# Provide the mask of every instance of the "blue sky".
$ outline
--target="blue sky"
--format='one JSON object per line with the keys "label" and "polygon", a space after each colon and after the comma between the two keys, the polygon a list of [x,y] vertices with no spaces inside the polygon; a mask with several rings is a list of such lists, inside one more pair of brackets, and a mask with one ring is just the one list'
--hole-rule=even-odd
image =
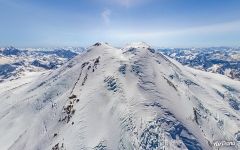
{"label": "blue sky", "polygon": [[44,47],[67,46],[87,46],[92,44],[97,41],[102,41],[111,43],[112,45],[121,46],[127,43],[137,41],[144,41],[155,46],[166,47],[196,47],[219,46],[240,46],[240,0],[0,0],[0,46],[7,46],[11,45],[19,47]]}

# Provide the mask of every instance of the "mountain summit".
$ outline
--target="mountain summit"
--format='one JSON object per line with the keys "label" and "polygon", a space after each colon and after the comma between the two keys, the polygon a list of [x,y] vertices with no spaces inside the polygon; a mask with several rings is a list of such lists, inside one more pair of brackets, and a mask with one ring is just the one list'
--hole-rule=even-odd
{"label": "mountain summit", "polygon": [[[145,149],[149,150],[170,149],[213,150],[214,142],[224,140],[237,142],[240,138],[240,116],[239,112],[240,108],[239,98],[240,94],[240,83],[219,75],[200,71],[188,68],[158,52],[145,43],[135,43],[119,49],[103,43],[96,43],[88,49],[86,53],[78,55],[56,70],[45,73],[35,77],[0,84],[0,88],[5,89],[0,92],[0,132],[4,136],[0,136],[1,149],[19,149],[38,150],[50,149],[54,150],[65,149],[69,150],[86,149],[102,150],[109,149]],[[237,145],[227,148],[236,149]]]}

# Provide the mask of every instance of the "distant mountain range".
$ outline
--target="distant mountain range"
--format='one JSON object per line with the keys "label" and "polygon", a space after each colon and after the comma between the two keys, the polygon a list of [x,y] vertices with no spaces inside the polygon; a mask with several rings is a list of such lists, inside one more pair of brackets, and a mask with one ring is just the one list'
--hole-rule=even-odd
{"label": "distant mountain range", "polygon": [[80,53],[82,53],[85,49],[81,47],[77,47],[75,48],[69,47],[68,49],[60,48],[56,49],[42,48],[32,49],[34,48],[28,49],[19,49],[12,47],[9,47],[5,48],[1,48],[0,51],[0,81],[2,81],[6,79],[15,79],[19,77],[26,72],[32,72],[42,70],[56,69]]}
{"label": "distant mountain range", "polygon": [[184,65],[190,66],[191,67],[209,72],[217,73],[225,75],[233,79],[240,80],[240,48],[220,47],[211,47],[209,48],[184,48],[186,49],[180,48],[162,48],[158,50],[162,52],[162,53],[178,61]]}

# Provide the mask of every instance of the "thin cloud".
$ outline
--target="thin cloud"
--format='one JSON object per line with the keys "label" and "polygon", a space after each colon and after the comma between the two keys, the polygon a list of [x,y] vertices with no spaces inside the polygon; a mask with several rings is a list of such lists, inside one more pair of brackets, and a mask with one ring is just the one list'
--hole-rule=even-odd
{"label": "thin cloud", "polygon": [[139,1],[140,0],[116,0],[117,2],[126,7],[129,7]]}
{"label": "thin cloud", "polygon": [[110,9],[105,9],[101,14],[103,20],[106,25],[109,25],[111,20],[110,21],[111,11]]}
{"label": "thin cloud", "polygon": [[118,29],[118,31],[112,31],[113,36],[114,35],[117,35],[121,37],[129,37],[134,38],[141,37],[154,38],[170,36],[192,35],[211,35],[225,33],[235,32],[239,32],[240,31],[239,27],[240,25],[240,21],[236,21],[232,22],[228,22],[224,23],[216,24],[205,26],[195,27],[183,29],[171,30],[158,30],[140,31],[130,31],[128,28],[127,30],[129,31],[125,32],[121,31],[121,33]]}
{"label": "thin cloud", "polygon": [[128,7],[126,8],[130,7],[140,4],[144,2],[147,2],[151,0],[95,0],[98,1],[103,2],[109,4],[110,3],[125,7]]}

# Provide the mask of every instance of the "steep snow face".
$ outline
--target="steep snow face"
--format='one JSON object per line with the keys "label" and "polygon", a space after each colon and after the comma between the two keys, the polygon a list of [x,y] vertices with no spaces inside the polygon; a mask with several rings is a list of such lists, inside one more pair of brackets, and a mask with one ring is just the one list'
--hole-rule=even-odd
{"label": "steep snow face", "polygon": [[[0,84],[1,89],[0,94],[0,133],[5,136],[0,136],[0,143],[1,149],[51,149],[55,150],[62,149],[92,149],[96,150],[111,149],[145,149],[149,150],[160,149],[173,149],[212,150],[214,141],[239,141],[240,133],[240,100],[240,83],[219,75],[199,71],[185,67],[173,60],[159,53],[145,44],[132,44],[122,49],[114,48],[105,43],[97,43],[89,48],[87,52],[74,58],[57,70],[45,72],[41,74],[30,74],[28,78]],[[234,146],[222,147],[228,149],[237,149],[237,142]]]}

